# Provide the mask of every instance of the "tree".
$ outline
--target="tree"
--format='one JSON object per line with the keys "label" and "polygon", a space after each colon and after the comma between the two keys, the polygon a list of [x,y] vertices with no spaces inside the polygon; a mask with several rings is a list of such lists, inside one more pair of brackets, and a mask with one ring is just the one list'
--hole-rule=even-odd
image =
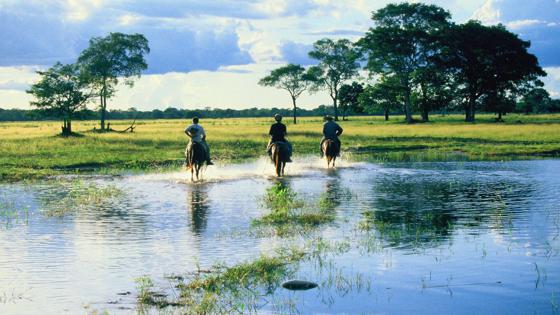
{"label": "tree", "polygon": [[85,108],[85,104],[93,95],[87,83],[80,74],[77,66],[73,64],[66,64],[57,63],[46,71],[37,71],[40,77],[39,81],[31,86],[30,90],[25,92],[33,95],[37,101],[32,101],[31,105],[55,115],[63,118],[62,134],[66,136],[72,134],[72,129],[71,124],[74,113],[78,110]]}
{"label": "tree", "polygon": [[374,86],[368,85],[360,95],[358,101],[367,113],[375,113],[379,111],[383,111],[386,122],[389,120],[389,114],[391,110],[398,109],[402,102],[401,101],[403,93],[402,92],[399,80],[395,77],[382,77]]}
{"label": "tree", "polygon": [[312,79],[302,66],[293,64],[289,64],[271,71],[269,75],[261,79],[258,84],[264,86],[271,86],[288,91],[291,97],[293,106],[293,122],[296,124],[297,107],[296,102],[297,98],[306,90],[307,90],[312,82]]}
{"label": "tree", "polygon": [[414,80],[418,85],[414,91],[412,97],[413,102],[415,106],[420,112],[423,122],[429,122],[429,113],[434,110],[445,108],[452,102],[455,96],[457,87],[450,72],[445,67],[441,67],[435,63],[415,72],[414,76]]}
{"label": "tree", "polygon": [[78,63],[82,68],[85,78],[95,86],[99,91],[98,95],[100,98],[100,120],[101,130],[105,130],[105,120],[107,104],[107,99],[113,96],[120,78],[124,78],[124,83],[132,87],[134,77],[140,77],[142,71],[147,69],[147,64],[143,56],[150,51],[148,44],[148,40],[141,34],[135,34],[111,33],[105,37],[95,37],[89,40],[89,47],[82,51],[78,59]]}
{"label": "tree", "polygon": [[[418,83],[415,79],[414,74],[430,65],[430,57],[438,53],[439,47],[433,43],[440,32],[450,25],[450,13],[437,6],[417,3],[402,3],[400,4],[391,4],[373,13],[372,18],[375,24],[358,43],[367,57],[366,69],[373,73],[397,78],[403,94],[405,118],[408,123],[412,123],[412,93]],[[416,76],[418,80],[424,76]]]}
{"label": "tree", "polygon": [[363,113],[363,107],[361,107],[358,101],[358,97],[363,91],[363,86],[359,83],[354,81],[351,85],[345,84],[341,86],[339,90],[338,97],[340,105],[342,112],[343,119],[344,121],[347,114],[349,108],[356,113]]}
{"label": "tree", "polygon": [[541,87],[536,87],[526,92],[523,96],[521,100],[518,105],[517,109],[527,114],[534,112],[544,112],[549,111],[549,105],[551,100],[548,91]]}
{"label": "tree", "polygon": [[342,84],[357,75],[360,67],[359,61],[360,57],[360,53],[348,39],[340,39],[336,41],[325,38],[314,43],[313,50],[308,53],[310,57],[319,61],[318,65],[310,68],[309,72],[315,79],[314,89],[326,88],[333,102],[335,120],[338,120],[338,108],[337,106],[339,89]]}
{"label": "tree", "polygon": [[495,89],[485,94],[481,99],[482,106],[486,112],[493,112],[497,114],[496,122],[503,122],[502,116],[509,112],[512,112],[515,108],[516,103],[514,94],[504,91]]}
{"label": "tree", "polygon": [[459,93],[465,101],[465,121],[474,122],[475,118],[475,111],[481,97],[491,98],[497,95],[506,95],[508,91],[515,92],[517,86],[546,74],[538,64],[537,58],[526,50],[531,46],[529,42],[519,39],[517,35],[510,32],[502,25],[492,26],[485,26],[476,21],[470,21],[465,24],[449,28],[445,37],[445,47],[442,57],[446,64],[453,72],[459,86]]}

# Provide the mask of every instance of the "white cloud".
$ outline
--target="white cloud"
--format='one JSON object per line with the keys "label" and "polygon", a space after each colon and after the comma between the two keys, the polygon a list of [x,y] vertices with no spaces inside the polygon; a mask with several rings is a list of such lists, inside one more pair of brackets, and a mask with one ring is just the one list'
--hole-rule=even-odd
{"label": "white cloud", "polygon": [[496,0],[486,0],[486,2],[478,9],[473,13],[472,19],[478,20],[486,24],[495,24],[500,21],[501,15],[500,10],[495,7]]}
{"label": "white cloud", "polygon": [[[133,106],[139,109],[150,110],[156,107],[163,108],[170,106],[181,108],[202,108],[206,106],[220,108],[283,107],[290,107],[291,101],[289,95],[284,91],[267,87],[261,87],[256,83],[278,64],[261,65],[253,64],[242,66],[231,66],[215,71],[195,71],[187,73],[170,73],[159,75],[146,75],[139,80],[132,89],[121,87],[116,97],[109,103],[116,108],[127,108]],[[327,104],[331,102],[326,93],[319,93],[315,95],[303,95],[298,101],[299,106],[307,108],[313,108],[321,104]]]}
{"label": "white cloud", "polygon": [[103,4],[103,0],[66,0],[66,4],[67,10],[65,17],[70,21],[77,22],[83,21],[89,18],[92,14],[94,10],[101,8]]}
{"label": "white cloud", "polygon": [[546,24],[546,22],[534,19],[525,19],[523,20],[519,20],[507,22],[506,25],[509,29],[513,30],[517,30],[530,26],[532,26],[540,24]]}
{"label": "white cloud", "polygon": [[543,82],[545,83],[545,89],[550,93],[551,97],[556,98],[560,98],[560,67],[547,67],[543,69],[548,73],[547,77],[543,78]]}

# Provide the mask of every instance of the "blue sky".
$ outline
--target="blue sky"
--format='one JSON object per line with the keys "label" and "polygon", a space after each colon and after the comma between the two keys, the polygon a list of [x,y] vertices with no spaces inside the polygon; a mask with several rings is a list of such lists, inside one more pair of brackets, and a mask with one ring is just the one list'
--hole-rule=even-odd
{"label": "blue sky", "polygon": [[[392,1],[340,0],[216,0],[212,1],[174,0],[146,1],[120,0],[0,0],[0,108],[29,108],[30,96],[24,92],[37,78],[35,71],[49,66],[57,61],[73,63],[92,36],[103,36],[111,32],[143,33],[150,42],[151,52],[147,57],[149,68],[133,88],[120,87],[118,95],[110,101],[109,108],[128,108],[133,106],[143,110],[173,106],[181,108],[207,107],[228,108],[270,107],[290,107],[290,99],[283,91],[258,86],[257,81],[272,69],[288,62],[310,64],[307,52],[314,41],[324,37],[357,39],[371,26],[370,13]],[[455,22],[464,22],[473,18],[488,24],[502,23],[532,44],[531,51],[538,56],[541,64],[549,74],[545,79],[547,89],[555,97],[560,97],[560,0],[436,0],[423,2],[439,5],[450,11]],[[299,104],[303,107],[310,108],[330,102],[325,92],[300,97]]]}

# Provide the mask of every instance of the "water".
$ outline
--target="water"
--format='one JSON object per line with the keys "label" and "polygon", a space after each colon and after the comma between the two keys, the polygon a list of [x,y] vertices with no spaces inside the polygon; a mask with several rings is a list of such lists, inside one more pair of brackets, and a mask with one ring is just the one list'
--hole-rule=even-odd
{"label": "water", "polygon": [[[31,184],[0,184],[0,204],[5,208],[0,215],[0,314],[75,314],[106,310],[111,314],[136,313],[134,278],[148,275],[161,287],[169,286],[166,275],[181,274],[221,262],[229,265],[250,259],[281,245],[320,238],[327,242],[343,244],[344,250],[327,254],[321,264],[311,259],[300,264],[295,277],[320,283],[318,289],[296,293],[280,289],[265,299],[294,305],[280,312],[297,311],[304,313],[491,313],[546,314],[558,312],[560,289],[560,160],[531,161],[391,164],[343,163],[334,171],[324,170],[324,162],[306,159],[288,165],[286,178],[281,181],[309,204],[315,204],[322,198],[331,198],[330,206],[337,219],[303,235],[284,237],[255,233],[250,221],[268,212],[262,200],[267,188],[275,184],[272,167],[263,160],[247,164],[209,168],[204,183],[193,184],[183,172],[115,177],[82,177],[82,181],[102,187],[116,187],[125,193],[110,202],[70,212],[61,217],[48,216],[46,210],[62,198],[74,178],[67,177]],[[367,229],[360,228],[365,212],[373,213],[376,222]],[[271,303],[261,309],[267,313],[278,311]]]}

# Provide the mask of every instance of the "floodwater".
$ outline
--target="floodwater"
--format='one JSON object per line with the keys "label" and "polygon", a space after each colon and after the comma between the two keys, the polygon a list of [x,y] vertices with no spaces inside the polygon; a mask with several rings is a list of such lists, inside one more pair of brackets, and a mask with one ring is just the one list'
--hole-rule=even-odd
{"label": "floodwater", "polygon": [[[165,291],[168,275],[182,274],[220,262],[230,265],[256,257],[284,244],[320,238],[344,249],[325,254],[320,263],[311,259],[300,263],[294,277],[319,283],[318,289],[294,292],[279,288],[265,299],[285,302],[290,307],[282,310],[263,302],[261,312],[339,313],[492,314],[553,314],[560,311],[560,160],[496,162],[397,163],[393,164],[343,163],[335,170],[325,170],[322,161],[306,159],[287,165],[285,178],[281,182],[309,204],[328,197],[336,220],[299,235],[284,237],[252,232],[251,220],[269,211],[262,201],[267,189],[279,181],[272,176],[272,167],[263,160],[252,163],[208,168],[204,182],[192,184],[185,173],[174,173],[109,177],[66,177],[28,184],[0,184],[0,234],[0,314],[79,314],[106,310],[111,314],[136,314],[135,279],[148,274]],[[56,216],[48,216],[48,209],[64,198],[70,182],[78,180],[104,187],[116,187],[125,194],[89,208],[82,208]],[[363,228],[364,212],[373,213],[376,224]]]}

